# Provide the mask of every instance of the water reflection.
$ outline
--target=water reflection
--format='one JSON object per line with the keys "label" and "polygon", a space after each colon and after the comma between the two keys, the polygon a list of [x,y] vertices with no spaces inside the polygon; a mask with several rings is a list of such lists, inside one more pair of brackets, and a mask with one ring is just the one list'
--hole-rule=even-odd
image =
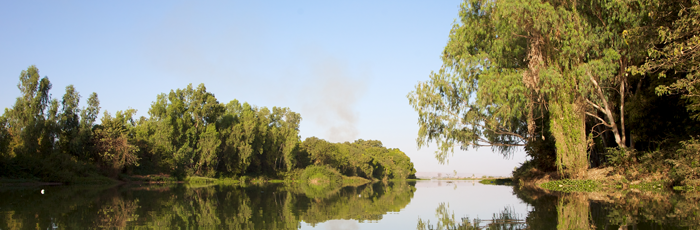
{"label": "water reflection", "polygon": [[[240,186],[124,185],[115,187],[93,186],[73,186],[0,188],[0,229],[103,229],[140,228],[168,229],[173,228],[263,229],[336,228],[349,227],[361,229],[411,228],[424,230],[443,229],[692,229],[700,227],[700,193],[649,192],[632,190],[603,193],[566,193],[548,192],[540,189],[503,186],[473,185],[469,182],[422,181],[417,184],[402,182],[375,183],[354,187],[328,187],[304,184],[275,184]],[[506,198],[515,202],[502,202]]]}
{"label": "water reflection", "polygon": [[463,217],[458,220],[455,217],[454,212],[449,211],[449,204],[441,203],[437,208],[435,212],[438,219],[437,223],[435,225],[431,224],[429,220],[425,221],[421,219],[418,219],[417,230],[470,230],[493,229],[504,229],[514,230],[527,228],[525,221],[511,208],[506,207],[502,212],[493,215],[492,219],[486,219]]}
{"label": "water reflection", "polygon": [[[144,227],[161,229],[165,228],[270,229],[298,229],[302,221],[313,225],[319,223],[339,219],[352,219],[362,221],[380,220],[388,212],[397,212],[408,204],[412,198],[416,187],[411,184],[390,182],[370,184],[356,187],[331,188],[314,188],[307,185],[292,185],[276,184],[261,186],[213,186],[191,187],[181,185],[165,186],[135,186],[99,187],[60,186],[54,187],[0,189],[0,229],[40,229],[63,228],[79,229]],[[46,196],[40,193],[40,189],[46,189]]]}
{"label": "water reflection", "polygon": [[437,221],[432,223],[428,220],[419,218],[416,229],[420,230],[457,229],[696,229],[700,228],[700,193],[648,192],[635,190],[592,193],[568,193],[550,192],[536,188],[520,188],[514,187],[513,191],[516,196],[530,206],[525,218],[517,214],[513,209],[506,207],[500,213],[494,213],[491,219],[470,218],[466,216],[460,217],[455,216],[448,203],[440,203],[434,211]]}
{"label": "water reflection", "polygon": [[698,228],[700,221],[698,209],[699,204],[698,194],[693,193],[623,191],[600,193],[551,193],[534,189],[514,189],[517,196],[533,206],[533,210],[529,213],[526,221],[528,226],[534,229],[673,229]]}

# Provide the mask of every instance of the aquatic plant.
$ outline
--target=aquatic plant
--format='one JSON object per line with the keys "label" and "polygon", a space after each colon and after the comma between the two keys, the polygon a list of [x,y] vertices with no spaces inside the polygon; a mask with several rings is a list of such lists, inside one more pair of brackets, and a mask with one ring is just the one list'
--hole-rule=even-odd
{"label": "aquatic plant", "polygon": [[564,179],[560,180],[551,181],[540,184],[540,187],[551,190],[555,191],[568,192],[592,192],[597,191],[601,189],[601,183],[597,181],[591,180],[581,180]]}

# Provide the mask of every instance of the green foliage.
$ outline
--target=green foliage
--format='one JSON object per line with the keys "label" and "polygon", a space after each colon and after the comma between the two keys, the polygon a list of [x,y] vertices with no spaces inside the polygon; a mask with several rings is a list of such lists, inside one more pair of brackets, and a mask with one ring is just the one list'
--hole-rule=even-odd
{"label": "green foliage", "polygon": [[497,185],[504,185],[511,186],[513,185],[513,181],[512,178],[503,178],[499,179],[483,179],[478,182],[482,184]]}
{"label": "green foliage", "polygon": [[[254,106],[234,100],[226,104],[221,103],[201,84],[195,88],[191,84],[183,89],[172,90],[167,94],[159,94],[148,111],[149,117],[133,118],[137,110],[131,109],[117,112],[113,115],[105,111],[99,124],[94,124],[101,109],[96,92],[90,95],[85,108],[79,108],[80,95],[73,85],[68,85],[60,102],[50,97],[51,84],[47,77],[41,78],[35,65],[20,73],[20,96],[13,107],[5,110],[0,119],[0,177],[11,178],[26,178],[46,181],[73,182],[83,177],[104,176],[129,179],[131,174],[168,174],[180,180],[188,178],[234,177],[249,175],[265,181],[269,178],[297,178],[306,166],[324,167],[340,175],[355,177],[352,181],[358,182],[367,179],[400,179],[415,178],[415,169],[406,154],[397,149],[389,149],[382,146],[381,142],[358,140],[353,143],[330,143],[317,138],[311,138],[302,143],[299,136],[300,115],[287,108]],[[342,177],[333,176],[331,181],[339,181]]]}
{"label": "green foliage", "polygon": [[298,180],[303,181],[313,184],[321,184],[325,185],[326,184],[337,185],[342,184],[342,175],[336,170],[327,166],[318,166],[314,165],[306,168],[300,176]]}
{"label": "green foliage", "polygon": [[217,124],[219,128],[222,138],[221,154],[219,154],[219,171],[224,174],[258,173],[273,174],[279,171],[290,171],[298,166],[297,151],[299,142],[298,129],[301,119],[300,115],[291,111],[287,108],[274,107],[271,112],[266,108],[257,108],[245,103],[241,105],[236,99],[227,104],[223,115]]}
{"label": "green foliage", "polygon": [[592,192],[597,191],[601,189],[601,183],[593,180],[580,180],[565,179],[561,180],[558,180],[547,182],[540,184],[540,187],[550,190],[554,191],[569,192]]}
{"label": "green foliage", "polygon": [[628,187],[641,190],[646,191],[662,191],[666,188],[667,182],[665,181],[651,181],[647,182],[642,182],[638,184],[632,184]]}
{"label": "green foliage", "polygon": [[576,104],[572,103],[567,103],[561,104],[555,103],[550,106],[552,132],[556,142],[557,166],[558,171],[563,175],[573,178],[578,178],[583,176],[588,166],[588,160],[586,152],[586,136],[584,132],[585,124],[583,120],[583,113],[579,112]]}
{"label": "green foliage", "polygon": [[357,176],[369,179],[389,180],[392,179],[406,179],[415,178],[415,169],[409,157],[404,153],[398,149],[393,149],[385,148],[380,141],[359,139],[352,143],[348,142],[342,143],[330,143],[324,140],[313,137],[309,137],[301,143],[300,148],[299,155],[309,160],[308,164],[317,165],[326,165],[336,169],[344,175],[349,176]]}
{"label": "green foliage", "polygon": [[673,82],[656,86],[655,90],[658,95],[681,94],[688,102],[686,108],[694,113],[692,117],[696,120],[700,118],[700,100],[696,97],[699,95],[698,86],[700,75],[700,51],[700,21],[696,20],[700,17],[700,2],[692,0],[687,1],[648,1],[646,6],[652,9],[648,15],[652,20],[648,26],[631,32],[632,37],[644,38],[650,45],[645,46],[648,59],[643,64],[630,68],[633,73],[656,75],[660,78],[671,78]]}
{"label": "green foliage", "polygon": [[107,112],[103,115],[102,124],[96,127],[93,132],[94,152],[93,159],[109,176],[116,177],[125,167],[134,166],[138,166],[138,156],[136,155],[138,148],[130,143],[129,138],[129,131],[133,123],[131,118],[136,111],[132,109],[123,112],[119,110],[114,118]]}
{"label": "green foliage", "polygon": [[518,182],[522,181],[526,181],[541,177],[545,175],[545,172],[541,170],[536,166],[537,164],[535,161],[531,160],[527,160],[521,164],[520,167],[516,167],[516,168],[513,172],[513,180]]}
{"label": "green foliage", "polygon": [[343,177],[342,183],[346,186],[356,186],[364,184],[370,182],[370,180],[360,177]]}
{"label": "green foliage", "polygon": [[404,209],[413,196],[416,188],[405,183],[394,184],[338,188],[326,198],[311,199],[297,188],[281,184],[238,186],[220,186],[160,184],[131,186],[58,186],[46,187],[46,195],[41,195],[36,187],[0,187],[0,195],[6,199],[0,200],[0,206],[14,215],[2,215],[1,229],[48,228],[55,226],[69,226],[79,229],[103,229],[159,228],[178,229],[197,228],[214,229],[298,229],[302,222],[314,225],[336,219],[352,219],[363,222],[382,220],[384,215]]}
{"label": "green foliage", "polygon": [[210,139],[218,137],[216,130],[211,128],[223,111],[223,106],[219,104],[214,95],[206,91],[205,85],[199,85],[196,89],[189,85],[184,89],[172,90],[168,95],[160,94],[149,110],[150,122],[154,122],[155,130],[150,139],[155,142],[153,154],[164,160],[179,177],[194,175],[207,176],[212,176],[216,163],[212,155],[219,146],[220,141]]}
{"label": "green foliage", "polygon": [[[486,1],[480,0],[464,0],[441,57],[443,64],[426,82],[420,82],[408,96],[409,102],[418,114],[419,131],[417,141],[420,147],[433,142],[438,145],[437,159],[444,163],[455,145],[461,145],[463,149],[487,146],[508,157],[516,146],[524,146],[535,167],[542,171],[549,171],[556,167],[563,176],[574,178],[582,177],[589,164],[596,166],[605,158],[597,154],[607,148],[655,151],[662,145],[672,146],[697,134],[698,123],[689,119],[695,118],[700,104],[697,95],[700,40],[699,2],[695,0],[681,1],[605,1],[582,2],[509,0]],[[693,114],[678,110],[687,107]]]}
{"label": "green foliage", "polygon": [[628,167],[634,163],[636,158],[636,151],[634,150],[618,148],[608,148],[605,155],[607,159],[607,165],[615,167]]}
{"label": "green foliage", "polygon": [[[675,155],[666,160],[666,162],[672,165],[670,173],[671,178],[675,180],[675,181],[692,182],[700,180],[700,140],[693,138],[689,140],[681,142],[681,148],[676,151]],[[700,183],[689,183],[686,185],[696,186],[700,186]]]}
{"label": "green foliage", "polygon": [[304,169],[298,168],[291,171],[287,172],[284,173],[282,179],[283,177],[285,181],[288,181],[297,180],[301,175],[304,171]]}
{"label": "green foliage", "polygon": [[195,176],[193,177],[189,177],[184,180],[186,183],[191,184],[195,184],[193,185],[200,184],[213,184],[217,183],[218,179],[203,177],[199,177]]}

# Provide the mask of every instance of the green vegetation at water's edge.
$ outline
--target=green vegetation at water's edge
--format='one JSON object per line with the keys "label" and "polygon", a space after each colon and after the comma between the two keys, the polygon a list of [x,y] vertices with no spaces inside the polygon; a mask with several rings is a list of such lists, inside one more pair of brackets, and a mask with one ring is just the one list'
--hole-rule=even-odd
{"label": "green vegetation at water's edge", "polygon": [[496,179],[483,179],[478,182],[482,184],[493,185],[513,185],[513,181],[512,178],[498,178]]}
{"label": "green vegetation at water's edge", "polygon": [[[661,180],[662,181],[646,181],[644,182],[640,181],[630,182],[626,180],[619,181],[609,180],[592,180],[588,179],[584,180],[570,179],[564,179],[560,180],[557,180],[545,182],[539,185],[539,187],[552,191],[567,192],[597,192],[624,191],[633,190],[651,192],[670,192],[669,182]],[[692,191],[696,188],[690,186],[686,187],[676,186],[672,189],[677,190]]]}
{"label": "green vegetation at water's edge", "polygon": [[[415,170],[408,156],[398,149],[384,147],[380,141],[359,139],[353,142],[333,143],[314,137],[301,141],[299,134],[300,115],[287,108],[274,108],[259,107],[233,100],[228,103],[221,103],[202,84],[196,87],[190,86],[157,95],[148,112],[148,117],[134,117],[136,110],[129,109],[112,114],[105,111],[99,123],[100,102],[96,92],[89,95],[86,108],[78,107],[82,95],[71,85],[67,86],[62,99],[52,98],[50,91],[52,86],[47,76],[42,78],[34,65],[20,73],[18,86],[20,94],[12,108],[6,108],[0,119],[0,178],[19,178],[40,181],[79,183],[95,181],[114,181],[109,179],[156,181],[188,180],[194,183],[203,183],[211,180],[201,178],[233,178],[248,177],[295,181],[307,167],[326,167],[356,182],[361,178],[369,180],[415,179]],[[147,175],[158,175],[153,178]]]}
{"label": "green vegetation at water's edge", "polygon": [[[613,0],[591,1],[464,0],[441,57],[443,65],[424,82],[420,82],[408,96],[409,102],[418,114],[419,131],[417,140],[420,146],[435,142],[438,146],[437,159],[444,163],[455,145],[464,149],[488,146],[507,157],[512,155],[516,149],[524,148],[529,160],[514,172],[515,181],[532,181],[557,174],[555,179],[599,179],[607,177],[647,183],[654,181],[668,181],[671,186],[694,187],[700,186],[700,56],[700,2],[695,0],[665,1],[617,1]],[[589,175],[588,168],[613,168],[603,175]]]}
{"label": "green vegetation at water's edge", "polygon": [[597,191],[601,189],[601,183],[596,181],[590,180],[577,180],[563,179],[565,180],[560,180],[543,183],[540,186],[547,189],[555,191],[568,192],[592,192]]}

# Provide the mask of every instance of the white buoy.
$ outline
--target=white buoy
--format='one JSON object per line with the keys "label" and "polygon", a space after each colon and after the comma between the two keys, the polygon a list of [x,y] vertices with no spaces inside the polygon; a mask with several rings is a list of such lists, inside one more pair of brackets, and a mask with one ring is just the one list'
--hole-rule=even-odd
{"label": "white buoy", "polygon": [[44,189],[42,189],[41,192],[41,194],[44,194]]}

